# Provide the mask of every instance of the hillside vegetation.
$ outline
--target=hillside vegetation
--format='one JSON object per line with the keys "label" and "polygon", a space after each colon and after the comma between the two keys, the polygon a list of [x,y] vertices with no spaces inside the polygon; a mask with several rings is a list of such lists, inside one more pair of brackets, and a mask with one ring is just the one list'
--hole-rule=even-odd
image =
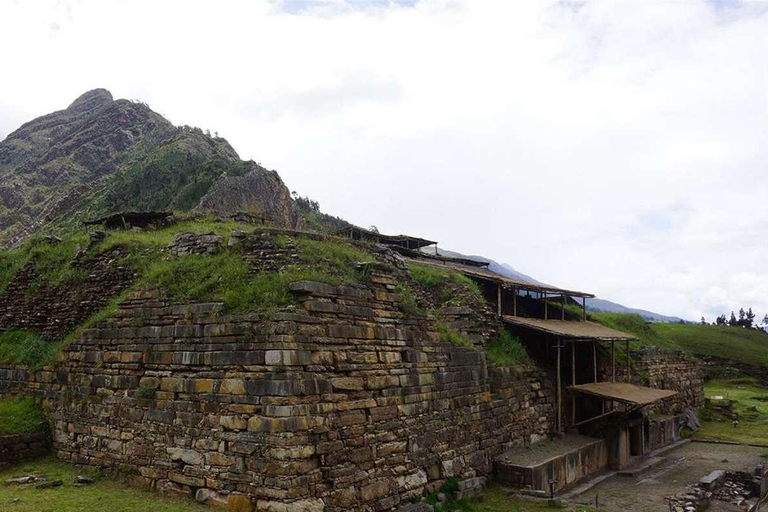
{"label": "hillside vegetation", "polygon": [[590,319],[612,328],[631,333],[638,337],[638,341],[632,343],[630,347],[637,348],[643,345],[651,345],[670,350],[680,351],[699,356],[712,356],[752,365],[768,366],[768,334],[759,331],[735,327],[694,324],[681,324],[649,323],[639,315],[631,315],[611,313],[591,313]]}

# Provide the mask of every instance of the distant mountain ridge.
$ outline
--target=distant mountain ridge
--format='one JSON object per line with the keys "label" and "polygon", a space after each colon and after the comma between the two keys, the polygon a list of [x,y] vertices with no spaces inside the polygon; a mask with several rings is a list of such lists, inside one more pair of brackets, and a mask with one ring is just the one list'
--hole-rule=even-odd
{"label": "distant mountain ridge", "polygon": [[[684,320],[678,317],[664,315],[646,310],[628,307],[608,300],[596,298],[591,298],[586,301],[588,311],[599,312],[633,314],[637,314],[650,321],[676,323]],[[520,281],[533,284],[549,285],[518,271],[510,265],[506,263],[499,263],[489,258],[476,255],[466,255],[457,252],[444,249],[439,249],[439,254],[446,256],[464,258],[479,261],[488,262],[490,270],[507,277]]]}

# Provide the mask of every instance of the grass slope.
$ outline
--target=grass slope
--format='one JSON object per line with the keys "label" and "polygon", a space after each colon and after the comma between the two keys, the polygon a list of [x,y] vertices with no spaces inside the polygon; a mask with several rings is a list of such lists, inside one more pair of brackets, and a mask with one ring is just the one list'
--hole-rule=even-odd
{"label": "grass slope", "polygon": [[45,428],[46,423],[43,411],[39,406],[32,398],[24,397],[20,397],[15,399],[6,399],[0,400],[0,435],[22,434],[38,432]]}
{"label": "grass slope", "polygon": [[[142,511],[163,512],[211,512],[212,508],[197,504],[190,500],[163,497],[155,493],[131,488],[126,485],[100,475],[92,470],[74,467],[50,457],[24,463],[0,472],[0,482],[12,477],[31,475],[44,475],[50,479],[60,479],[65,483],[61,486],[48,489],[35,489],[33,485],[0,485],[0,510],[7,512],[130,512]],[[74,485],[76,475],[89,475],[96,479],[95,483],[85,486]]]}
{"label": "grass slope", "polygon": [[724,416],[713,409],[703,409],[701,414],[702,428],[694,434],[694,439],[703,439],[725,441],[747,444],[756,444],[768,446],[768,388],[760,386],[756,380],[750,377],[742,377],[729,379],[712,380],[705,383],[705,393],[707,397],[720,396],[734,401],[733,410],[739,417],[739,426],[733,426],[733,420]]}
{"label": "grass slope", "polygon": [[[612,328],[631,333],[638,337],[638,341],[631,343],[631,348],[638,348],[642,345],[652,345],[670,350],[681,351],[699,356],[713,356],[753,365],[768,366],[768,335],[759,331],[734,327],[692,324],[678,324],[648,323],[641,316],[613,313],[591,313],[590,319]],[[617,344],[618,348],[624,344]]]}

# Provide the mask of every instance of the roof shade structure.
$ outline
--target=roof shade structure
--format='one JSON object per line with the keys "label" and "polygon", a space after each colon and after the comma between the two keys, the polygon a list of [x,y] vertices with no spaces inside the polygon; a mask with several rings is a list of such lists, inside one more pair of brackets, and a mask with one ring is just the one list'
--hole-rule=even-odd
{"label": "roof shade structure", "polygon": [[122,212],[109,215],[101,218],[82,221],[85,226],[98,225],[103,225],[108,229],[113,229],[129,227],[145,227],[152,224],[160,224],[166,222],[169,218],[173,216],[173,212]]}
{"label": "roof shade structure", "polygon": [[645,387],[628,383],[616,382],[596,382],[572,386],[568,389],[580,393],[587,394],[636,406],[645,406],[669,397],[676,395],[676,391]]}
{"label": "roof shade structure", "polygon": [[535,318],[528,318],[504,315],[502,321],[515,325],[517,325],[564,338],[580,340],[615,341],[628,341],[638,339],[633,335],[612,329],[596,323],[588,321],[577,321],[547,320]]}
{"label": "roof shade structure", "polygon": [[437,260],[430,258],[408,258],[409,262],[429,265],[437,267],[445,268],[463,273],[468,276],[474,278],[493,282],[509,288],[514,288],[532,291],[540,293],[551,293],[555,295],[563,295],[575,297],[590,298],[594,298],[593,294],[577,291],[569,290],[551,286],[521,281],[512,279],[492,271],[486,268],[479,268],[475,266],[470,266],[456,261],[444,260]]}
{"label": "roof shade structure", "polygon": [[349,226],[334,233],[338,236],[342,236],[357,240],[369,241],[386,245],[399,247],[407,249],[417,250],[423,247],[437,244],[437,242],[417,237],[406,235],[387,235],[355,226]]}

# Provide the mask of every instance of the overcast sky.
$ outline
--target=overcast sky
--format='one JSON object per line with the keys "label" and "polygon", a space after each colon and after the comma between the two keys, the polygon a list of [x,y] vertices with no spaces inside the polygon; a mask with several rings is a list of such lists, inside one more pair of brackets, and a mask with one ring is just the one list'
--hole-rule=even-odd
{"label": "overcast sky", "polygon": [[364,226],[376,225],[383,232],[412,234],[439,240],[442,247],[493,258],[547,283],[591,292],[626,305],[693,319],[751,305],[762,319],[768,305],[768,3],[729,0],[553,1],[278,1],[0,1],[0,39],[3,71],[0,80],[0,140],[26,120],[64,107],[86,90],[104,86],[117,98],[141,99],[175,123],[205,127],[227,138],[241,154],[278,171],[289,188],[319,201],[323,210]]}

